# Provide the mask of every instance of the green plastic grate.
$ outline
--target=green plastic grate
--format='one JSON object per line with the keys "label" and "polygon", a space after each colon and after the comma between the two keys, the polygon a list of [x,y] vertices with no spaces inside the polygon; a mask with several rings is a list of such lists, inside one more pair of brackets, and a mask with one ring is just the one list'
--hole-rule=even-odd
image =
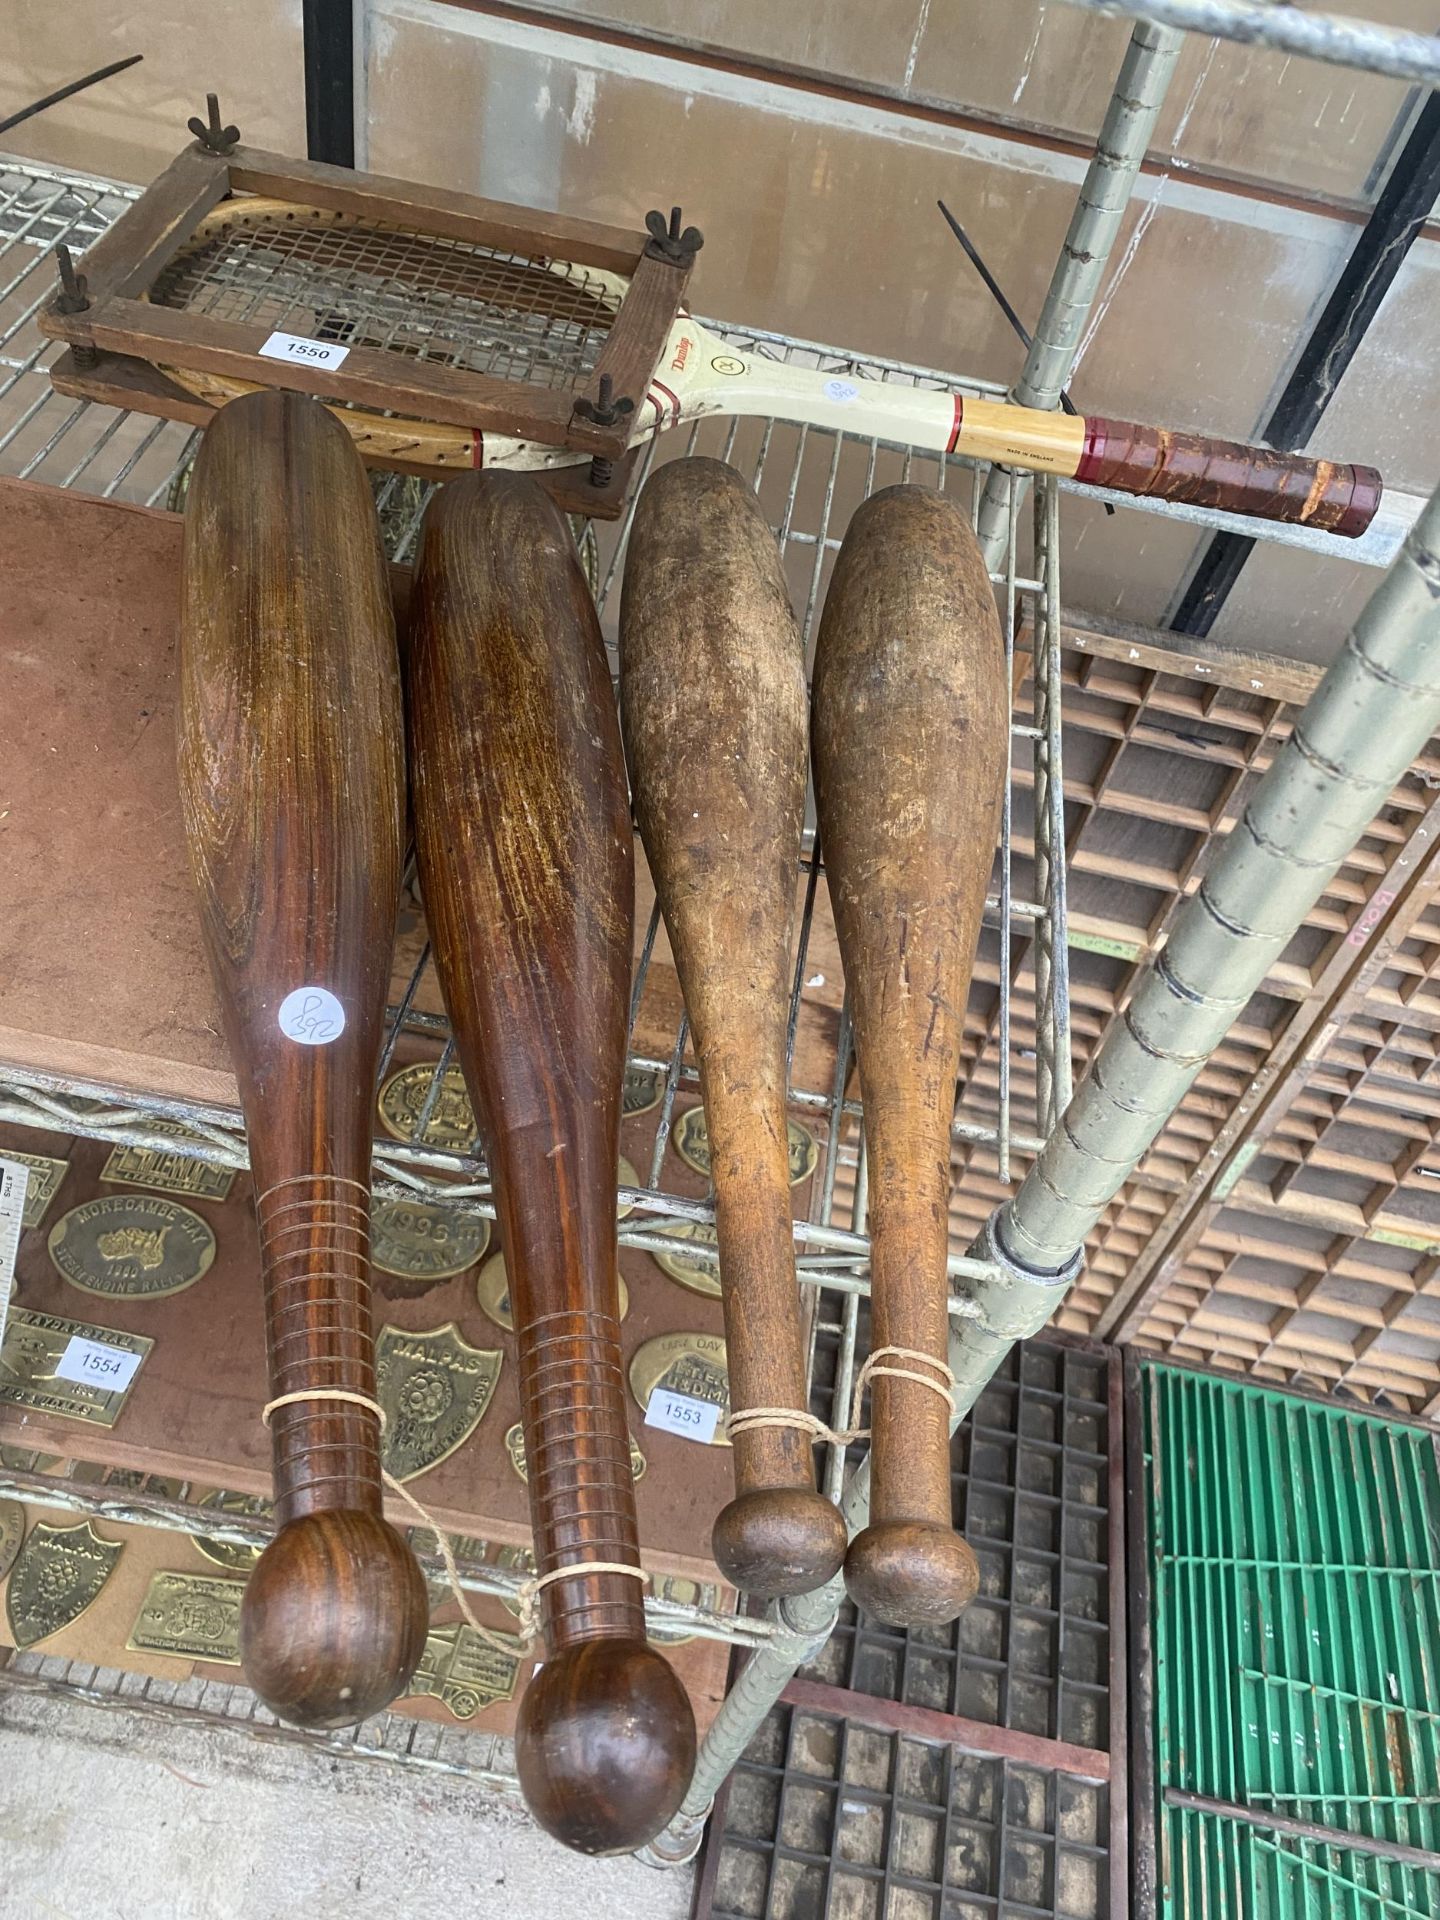
{"label": "green plastic grate", "polygon": [[1414,1866],[1262,1830],[1233,1819],[1172,1807],[1164,1814],[1168,1861],[1164,1911],[1220,1920],[1331,1920],[1435,1920],[1438,1876]]}
{"label": "green plastic grate", "polygon": [[1422,1430],[1350,1410],[1171,1367],[1142,1368],[1153,1669],[1154,1747],[1162,1912],[1246,1915],[1432,1913],[1440,1911],[1440,1874],[1165,1802],[1167,1789],[1244,1808],[1253,1813],[1434,1854],[1440,1850],[1440,1484],[1434,1437]]}

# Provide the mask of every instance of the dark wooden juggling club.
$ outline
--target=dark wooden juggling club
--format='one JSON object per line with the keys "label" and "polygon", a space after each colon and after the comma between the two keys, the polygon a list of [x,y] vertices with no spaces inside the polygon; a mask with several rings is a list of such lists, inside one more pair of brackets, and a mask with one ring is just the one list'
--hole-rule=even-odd
{"label": "dark wooden juggling club", "polygon": [[822,850],[851,1007],[868,1160],[873,1350],[898,1347],[903,1353],[883,1359],[871,1382],[871,1522],[852,1542],[844,1565],[847,1588],[859,1606],[886,1622],[905,1626],[949,1621],[974,1597],[975,1557],[952,1527],[948,1396],[885,1368],[948,1379],[947,1259],[951,1132],[963,1017],[1003,799],[1009,707],[996,605],[979,546],[960,507],[931,490],[899,485],[872,496],[855,514],[838,557],[823,613],[813,676],[813,750]]}
{"label": "dark wooden juggling club", "polygon": [[[636,812],[694,1034],[712,1165],[732,1406],[738,1409],[806,1409],[805,1375],[792,1226],[785,1093],[789,966],[806,789],[808,716],[803,654],[775,540],[751,490],[731,466],[693,457],[661,468],[646,486],[636,510],[627,556],[621,622],[621,710]],[[740,1587],[768,1596],[807,1592],[839,1571],[847,1532],[837,1508],[816,1490],[810,1433],[776,1423],[733,1433],[737,1496],[716,1521],[712,1545],[722,1572]]]}
{"label": "dark wooden juggling club", "polygon": [[[412,780],[420,874],[436,966],[497,1193],[517,1345],[537,1572],[601,1562],[639,1566],[620,1340],[616,1227],[616,1173],[633,939],[633,852],[619,727],[596,614],[565,520],[531,477],[488,472],[454,480],[427,509],[412,592],[408,668]],[[562,1842],[591,1853],[631,1850],[653,1836],[677,1808],[693,1767],[696,1734],[689,1702],[669,1663],[646,1643],[642,1582],[621,1572],[580,1572],[541,1589],[547,1660],[522,1697],[516,1741],[521,1786],[538,1820]]]}
{"label": "dark wooden juggling club", "polygon": [[347,435],[315,400],[272,391],[240,398],[217,413],[195,462],[186,503],[178,757],[183,818],[206,938],[244,1113],[256,1196],[272,1400],[334,1389],[360,1400],[298,1398],[271,1410],[277,1534],[251,1575],[241,1611],[241,1654],[247,1681],[281,1717],[314,1727],[356,1723],[400,1694],[422,1653],[429,1614],[425,1586],[409,1547],[383,1517],[375,1389],[368,1245],[372,1111],[400,880],[403,815],[403,726],[399,672],[387,577],[366,473]]}

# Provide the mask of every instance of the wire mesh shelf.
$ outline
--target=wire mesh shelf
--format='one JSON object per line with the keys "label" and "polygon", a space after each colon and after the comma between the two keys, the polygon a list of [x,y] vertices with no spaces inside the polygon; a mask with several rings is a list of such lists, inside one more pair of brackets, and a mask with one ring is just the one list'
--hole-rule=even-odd
{"label": "wire mesh shelf", "polygon": [[[1021,1174],[1068,1099],[1070,1080],[1060,723],[1059,488],[1045,479],[1035,487],[1033,537],[1012,490],[1009,558],[995,580],[1012,691],[1011,774],[966,1023],[951,1153],[957,1183],[973,1165],[1006,1183]],[[0,472],[143,505],[179,505],[198,434],[188,428],[53,394],[45,369],[57,349],[37,334],[35,316],[54,288],[51,250],[60,241],[82,252],[134,197],[134,190],[23,162],[0,162]],[[789,1024],[791,1112],[815,1134],[820,1159],[807,1218],[795,1222],[798,1274],[810,1297],[811,1361],[822,1338],[838,1349],[824,1389],[834,1425],[845,1424],[868,1268],[861,1106],[849,1095],[850,1033],[834,952],[811,801],[798,882],[804,903],[794,951]],[[985,470],[959,459],[771,419],[709,420],[646,447],[639,478],[657,461],[706,453],[733,463],[754,485],[778,538],[809,657],[830,571],[851,513],[876,488],[912,480],[954,492],[974,512]],[[81,1079],[0,1068],[0,1121],[188,1155],[219,1166],[242,1169],[248,1162],[239,1112],[194,1101],[126,1094]],[[413,1195],[493,1219],[494,1201],[477,1141],[456,1152],[424,1142],[453,1055],[426,944],[415,944],[394,980],[381,1079],[402,1043],[433,1050],[433,1074],[410,1141],[376,1137],[374,1171],[377,1195]],[[678,1098],[699,1092],[683,1013],[658,1022],[664,934],[656,908],[643,930],[631,1003],[631,1069],[659,1083],[659,1110],[650,1162],[621,1193],[621,1245],[673,1252],[669,1229],[713,1223],[713,1203],[667,1189],[667,1149]],[[748,352],[870,380],[997,395],[993,384],[707,321]],[[577,529],[612,659],[629,515],[618,522]],[[392,559],[412,557],[430,485],[393,473],[375,476],[375,497]],[[771,1622],[651,1602],[691,1631],[757,1646],[779,1630]],[[216,1517],[141,1491],[127,1493],[125,1518],[214,1534]],[[968,1253],[970,1230],[958,1224],[951,1236],[951,1279],[988,1271]],[[71,1486],[64,1497],[86,1511],[107,1513],[105,1488]],[[0,1478],[0,1491],[35,1501],[55,1495],[12,1472]],[[846,1472],[843,1452],[831,1447],[820,1479],[837,1498]],[[506,1584],[497,1568],[466,1569],[466,1584],[493,1593]],[[698,1239],[686,1251],[714,1261]],[[969,1311],[952,1291],[952,1312]]]}

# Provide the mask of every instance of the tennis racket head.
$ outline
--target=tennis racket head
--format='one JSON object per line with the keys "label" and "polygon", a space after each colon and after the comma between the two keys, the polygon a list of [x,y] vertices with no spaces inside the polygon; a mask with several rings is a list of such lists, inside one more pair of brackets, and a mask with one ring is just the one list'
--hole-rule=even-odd
{"label": "tennis racket head", "polygon": [[298,203],[258,196],[231,199],[207,216],[154,282],[147,297],[158,305],[351,347],[359,345],[472,373],[553,389],[581,390],[595,371],[629,283],[601,269],[510,252]]}
{"label": "tennis racket head", "polygon": [[[209,408],[254,387],[288,387],[309,393],[342,414],[368,461],[423,473],[482,465],[481,435],[491,438],[503,464],[530,465],[566,457],[617,462],[627,450],[629,418],[596,412],[604,375],[618,394],[642,395],[679,306],[689,262],[658,255],[644,234],[237,148],[226,155],[183,153],[93,250],[90,300],[82,313],[62,299],[46,311],[41,324],[93,363],[95,353],[143,361]],[[345,350],[331,358],[277,359],[265,351],[277,333]]]}

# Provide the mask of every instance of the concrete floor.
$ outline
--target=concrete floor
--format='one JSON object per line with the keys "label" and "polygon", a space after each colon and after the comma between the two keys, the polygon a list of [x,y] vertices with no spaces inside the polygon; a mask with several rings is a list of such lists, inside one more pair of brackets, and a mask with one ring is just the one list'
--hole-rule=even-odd
{"label": "concrete floor", "polygon": [[223,1730],[177,1726],[39,1696],[0,1696],[0,1915],[5,1920],[289,1920],[472,1920],[686,1920],[691,1894],[691,1870],[651,1870],[630,1858],[596,1861],[573,1856],[536,1829],[525,1814],[461,1781],[258,1742]]}

